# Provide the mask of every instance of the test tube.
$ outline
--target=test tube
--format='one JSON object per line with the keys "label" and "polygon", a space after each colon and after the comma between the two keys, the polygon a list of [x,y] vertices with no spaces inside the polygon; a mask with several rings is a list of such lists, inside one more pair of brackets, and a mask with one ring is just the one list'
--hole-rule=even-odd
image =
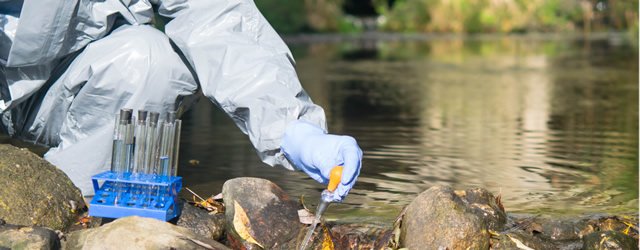
{"label": "test tube", "polygon": [[160,160],[162,153],[162,147],[163,135],[164,121],[160,120],[159,119],[157,126],[155,130],[155,137],[153,146],[152,157],[152,168],[153,166],[152,174],[157,178],[161,176],[162,174],[162,169],[160,165]]}
{"label": "test tube", "polygon": [[173,158],[172,169],[172,176],[177,176],[178,168],[178,161],[181,132],[181,120],[177,119],[175,121],[175,133]]}
{"label": "test tube", "polygon": [[143,173],[144,173],[145,158],[146,152],[147,130],[147,116],[148,112],[143,110],[138,110],[138,114],[135,132],[135,152],[134,156],[135,158],[133,168],[133,174],[137,175]]}
{"label": "test tube", "polygon": [[133,169],[134,161],[134,137],[135,121],[133,121],[132,116],[133,111],[130,109],[128,109],[128,117],[127,123],[125,129],[124,137],[125,159],[124,168],[124,172],[131,173]]}
{"label": "test tube", "polygon": [[154,151],[156,147],[157,141],[156,143],[157,137],[157,126],[159,118],[159,113],[155,112],[149,112],[149,120],[147,124],[147,136],[145,146],[146,149],[144,159],[144,170],[145,174],[150,174],[148,175],[154,174],[155,162],[155,156]]}
{"label": "test tube", "polygon": [[[156,174],[156,162],[157,155],[156,151],[158,147],[159,129],[158,122],[159,124],[159,113],[155,112],[148,112],[149,119],[147,125],[147,139],[145,145],[146,149],[145,156],[145,162],[144,164],[145,172],[149,177],[149,181],[154,181]],[[157,201],[156,190],[157,186],[153,185],[146,191],[147,197],[143,204],[145,207],[150,206],[154,206],[153,204]]]}
{"label": "test tube", "polygon": [[117,160],[115,172],[116,172],[119,178],[122,177],[123,172],[127,170],[127,160],[129,156],[128,151],[127,145],[128,141],[129,126],[131,122],[132,109],[121,109],[117,128],[119,144],[117,148],[118,150],[116,158]]}
{"label": "test tube", "polygon": [[114,130],[113,139],[112,155],[111,162],[111,170],[112,172],[117,174],[119,172],[120,168],[120,158],[122,157],[121,152],[123,142],[122,139],[120,128],[120,114],[117,114],[115,118]]}
{"label": "test tube", "polygon": [[172,169],[173,163],[174,146],[175,144],[174,140],[175,136],[175,120],[176,116],[174,110],[167,113],[166,121],[163,126],[163,138],[161,148],[161,159],[162,175],[167,177],[172,175],[173,173]]}
{"label": "test tube", "polygon": [[[131,126],[132,110],[130,109],[121,109],[119,114],[117,126],[117,143],[114,136],[114,149],[117,149],[117,152],[114,152],[114,156],[116,164],[115,168],[116,179],[124,178],[124,173],[127,169],[128,165],[128,160],[131,156],[131,152],[127,144],[130,143],[128,137],[131,132],[130,124]],[[114,202],[114,205],[118,205],[119,202],[126,187],[122,183],[116,182],[114,185],[114,190],[116,194]]]}

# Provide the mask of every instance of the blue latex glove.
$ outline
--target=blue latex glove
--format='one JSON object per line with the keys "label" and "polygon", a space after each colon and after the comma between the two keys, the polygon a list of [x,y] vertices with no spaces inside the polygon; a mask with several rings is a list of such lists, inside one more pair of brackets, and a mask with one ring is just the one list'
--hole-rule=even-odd
{"label": "blue latex glove", "polygon": [[320,183],[327,184],[331,169],[335,166],[343,166],[343,170],[341,182],[330,198],[330,202],[341,202],[352,188],[360,172],[362,156],[362,152],[354,138],[349,136],[343,136],[327,134],[320,128],[315,125],[302,121],[295,121],[287,127],[281,147],[286,157],[290,161],[298,168]]}

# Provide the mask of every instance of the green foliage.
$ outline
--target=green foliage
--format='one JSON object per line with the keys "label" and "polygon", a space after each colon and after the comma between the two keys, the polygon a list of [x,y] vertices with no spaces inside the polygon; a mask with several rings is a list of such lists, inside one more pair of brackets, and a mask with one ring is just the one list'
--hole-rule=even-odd
{"label": "green foliage", "polygon": [[256,0],[255,3],[265,17],[276,30],[280,33],[291,33],[303,30],[307,25],[305,6],[304,1],[271,0]]}
{"label": "green foliage", "polygon": [[501,1],[483,0],[397,0],[391,8],[387,7],[387,1],[379,0],[374,0],[376,8],[386,21],[382,28],[389,31],[416,32],[507,32],[530,31],[565,31],[582,29],[587,32],[593,29],[605,29],[609,28],[620,29],[627,27],[634,31],[638,21],[638,1],[614,0],[543,0],[505,0]]}
{"label": "green foliage", "polygon": [[[528,31],[563,31],[582,30],[586,31],[609,29],[628,29],[631,39],[638,39],[638,0],[467,0],[396,0],[390,8],[388,0],[371,0],[376,10],[381,15],[383,22],[381,30],[405,32],[452,32],[457,33],[500,32],[504,33]],[[355,0],[300,0],[296,1],[276,0],[255,0],[256,4],[267,19],[278,32],[289,33],[308,31],[354,33],[362,31],[360,22],[344,14],[342,8],[344,1],[357,1]]]}
{"label": "green foliage", "polygon": [[349,16],[343,17],[338,20],[338,26],[337,31],[341,33],[358,33],[363,31],[363,27],[362,24],[357,22],[358,21],[353,18],[351,18]]}

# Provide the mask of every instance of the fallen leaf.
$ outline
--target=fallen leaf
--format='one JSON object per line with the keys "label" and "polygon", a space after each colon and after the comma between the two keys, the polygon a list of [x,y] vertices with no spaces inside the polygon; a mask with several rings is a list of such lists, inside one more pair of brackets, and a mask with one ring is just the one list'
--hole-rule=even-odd
{"label": "fallen leaf", "polygon": [[333,250],[335,249],[334,246],[331,236],[327,228],[325,227],[323,231],[323,235],[322,250]]}
{"label": "fallen leaf", "polygon": [[[298,212],[299,219],[300,223],[307,225],[311,225],[314,223],[315,217],[311,212],[305,209],[299,209]],[[318,223],[317,221],[316,223]]]}
{"label": "fallen leaf", "polygon": [[223,197],[222,193],[220,193],[216,195],[211,197],[211,199],[216,200],[222,200],[223,198]]}
{"label": "fallen leaf", "polygon": [[508,234],[507,233],[507,237],[515,243],[518,248],[518,249],[527,250],[535,250],[531,248],[522,243],[521,241],[513,237]]}
{"label": "fallen leaf", "polygon": [[200,163],[200,161],[195,159],[192,159],[188,161],[190,165],[195,166],[199,165]]}
{"label": "fallen leaf", "polygon": [[87,228],[91,222],[91,217],[89,216],[84,216],[80,218],[79,218],[75,225],[81,225],[84,227],[82,228]]}
{"label": "fallen leaf", "polygon": [[237,201],[234,201],[234,212],[233,225],[235,230],[242,239],[248,242],[260,246],[261,248],[265,248],[254,239],[250,232],[251,228],[249,219],[245,211]]}

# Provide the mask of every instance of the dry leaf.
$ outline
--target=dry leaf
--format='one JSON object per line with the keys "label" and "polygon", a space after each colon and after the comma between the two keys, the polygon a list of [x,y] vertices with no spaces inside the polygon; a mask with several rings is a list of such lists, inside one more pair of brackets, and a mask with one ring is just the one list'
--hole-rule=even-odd
{"label": "dry leaf", "polygon": [[527,250],[535,250],[531,248],[522,243],[521,241],[513,237],[508,234],[507,233],[507,237],[515,243],[518,248],[518,249]]}
{"label": "dry leaf", "polygon": [[[314,223],[315,217],[311,212],[305,209],[299,209],[298,212],[299,219],[300,223],[308,225],[310,225]],[[318,223],[317,221],[316,223]]]}
{"label": "dry leaf", "polygon": [[211,197],[211,199],[216,200],[222,200],[223,198],[223,197],[222,193],[220,193],[216,195]]}
{"label": "dry leaf", "polygon": [[322,250],[333,250],[335,249],[334,246],[331,236],[327,228],[325,227],[324,226],[323,235]]}
{"label": "dry leaf", "polygon": [[241,207],[237,201],[234,201],[234,212],[233,225],[235,230],[242,239],[246,241],[264,248],[261,244],[256,241],[250,233],[251,228],[249,219],[246,213],[242,207]]}

